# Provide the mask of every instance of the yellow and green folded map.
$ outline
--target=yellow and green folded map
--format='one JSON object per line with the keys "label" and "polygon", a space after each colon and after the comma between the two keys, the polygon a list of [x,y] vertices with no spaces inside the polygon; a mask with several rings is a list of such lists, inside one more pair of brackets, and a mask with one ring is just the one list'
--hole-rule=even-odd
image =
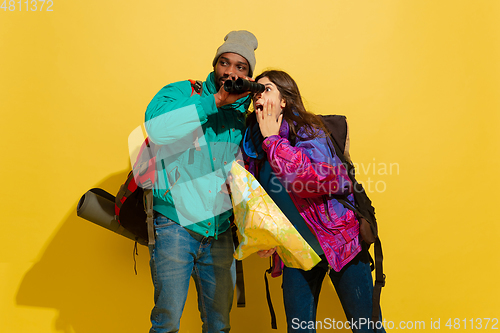
{"label": "yellow and green folded map", "polygon": [[235,222],[241,237],[239,245],[234,254],[235,258],[241,260],[260,250],[268,250],[277,246],[277,252],[287,267],[297,268],[308,270],[315,266],[320,260],[319,256],[313,250],[278,207],[256,179],[237,162],[232,162],[230,184]]}

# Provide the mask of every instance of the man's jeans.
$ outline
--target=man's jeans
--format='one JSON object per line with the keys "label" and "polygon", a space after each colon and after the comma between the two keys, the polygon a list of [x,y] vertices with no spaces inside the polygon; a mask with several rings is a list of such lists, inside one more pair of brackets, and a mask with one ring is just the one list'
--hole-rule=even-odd
{"label": "man's jeans", "polygon": [[190,279],[190,275],[194,279],[198,295],[198,306],[203,324],[202,332],[228,332],[230,328],[229,315],[231,309],[236,276],[233,256],[234,248],[232,236],[230,229],[218,236],[217,241],[212,237],[205,237],[188,230],[171,220],[160,214],[156,214],[155,218],[156,240],[154,247],[150,247],[150,267],[155,290],[154,298],[155,304],[151,314],[152,327],[150,333],[178,332],[180,325],[180,320],[187,296]]}
{"label": "man's jeans", "polygon": [[[339,323],[333,322],[333,318],[316,318],[316,313],[322,282],[328,269],[328,261],[322,256],[323,260],[309,271],[285,267],[283,271],[283,296],[288,328],[288,332],[316,332],[315,326],[318,330],[322,327],[316,324],[316,320],[320,321],[323,329],[333,329],[340,328]],[[329,275],[335,288],[344,310],[349,325],[343,322],[343,328],[350,327],[353,332],[368,332],[373,333],[375,331],[381,333],[385,332],[381,322],[373,322],[371,318],[372,312],[372,301],[373,285],[370,267],[365,250],[364,250],[344,267],[340,272],[335,272],[332,268]]]}

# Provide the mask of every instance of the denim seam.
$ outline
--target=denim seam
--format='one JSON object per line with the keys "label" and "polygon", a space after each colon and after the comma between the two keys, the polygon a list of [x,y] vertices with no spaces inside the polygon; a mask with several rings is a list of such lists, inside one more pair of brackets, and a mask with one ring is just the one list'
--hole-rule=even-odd
{"label": "denim seam", "polygon": [[199,305],[200,315],[202,319],[203,324],[205,325],[205,320],[208,320],[206,308],[205,306],[203,289],[201,281],[200,276],[196,263],[194,263],[193,272],[194,270],[193,278],[195,278],[195,281],[198,286],[198,291]]}
{"label": "denim seam", "polygon": [[[155,293],[154,297],[155,301],[155,304],[159,296],[159,294],[158,289],[159,291],[157,280],[158,282],[157,275],[156,255],[155,247],[153,246],[151,255],[152,259],[153,269],[152,267],[153,281]],[[156,314],[154,320],[157,321],[158,321],[158,314]]]}

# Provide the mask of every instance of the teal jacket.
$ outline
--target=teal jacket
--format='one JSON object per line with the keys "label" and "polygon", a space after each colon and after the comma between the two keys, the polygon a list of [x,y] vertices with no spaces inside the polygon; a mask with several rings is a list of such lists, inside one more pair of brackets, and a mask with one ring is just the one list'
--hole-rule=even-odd
{"label": "teal jacket", "polygon": [[250,103],[250,97],[243,98],[232,104],[217,109],[213,95],[217,92],[212,71],[203,84],[201,95],[193,94],[190,81],[181,81],[167,85],[158,92],[147,107],[145,119],[146,130],[151,140],[160,147],[157,153],[156,166],[157,179],[153,189],[154,199],[154,210],[198,234],[215,237],[229,228],[228,218],[232,215],[232,207],[229,195],[221,192],[232,161],[237,158],[244,128],[246,111]]}

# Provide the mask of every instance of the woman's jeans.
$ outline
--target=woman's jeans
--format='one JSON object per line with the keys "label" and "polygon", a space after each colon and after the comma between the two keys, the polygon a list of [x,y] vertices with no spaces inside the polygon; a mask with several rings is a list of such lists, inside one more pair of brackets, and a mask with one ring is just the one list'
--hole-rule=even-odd
{"label": "woman's jeans", "polygon": [[232,236],[230,229],[219,235],[217,241],[212,237],[205,237],[189,230],[160,214],[156,214],[155,219],[156,242],[154,246],[150,247],[150,261],[151,273],[155,289],[154,296],[155,305],[151,314],[152,327],[149,333],[179,332],[180,320],[188,293],[188,289],[191,275],[194,280],[198,295],[198,306],[203,324],[201,332],[230,332],[229,315],[233,300],[233,293],[236,279],[235,264],[233,257],[234,248]]}
{"label": "woman's jeans", "polygon": [[288,332],[316,332],[316,328],[331,329],[341,328],[341,324],[343,328],[350,327],[353,332],[385,332],[381,322],[372,322],[372,301],[373,285],[370,266],[365,249],[338,273],[331,269],[329,275],[342,305],[349,324],[343,323],[334,322],[332,318],[319,318],[317,324],[316,313],[322,282],[328,270],[328,261],[322,256],[323,260],[309,271],[285,267],[283,271],[283,296],[288,328]]}

